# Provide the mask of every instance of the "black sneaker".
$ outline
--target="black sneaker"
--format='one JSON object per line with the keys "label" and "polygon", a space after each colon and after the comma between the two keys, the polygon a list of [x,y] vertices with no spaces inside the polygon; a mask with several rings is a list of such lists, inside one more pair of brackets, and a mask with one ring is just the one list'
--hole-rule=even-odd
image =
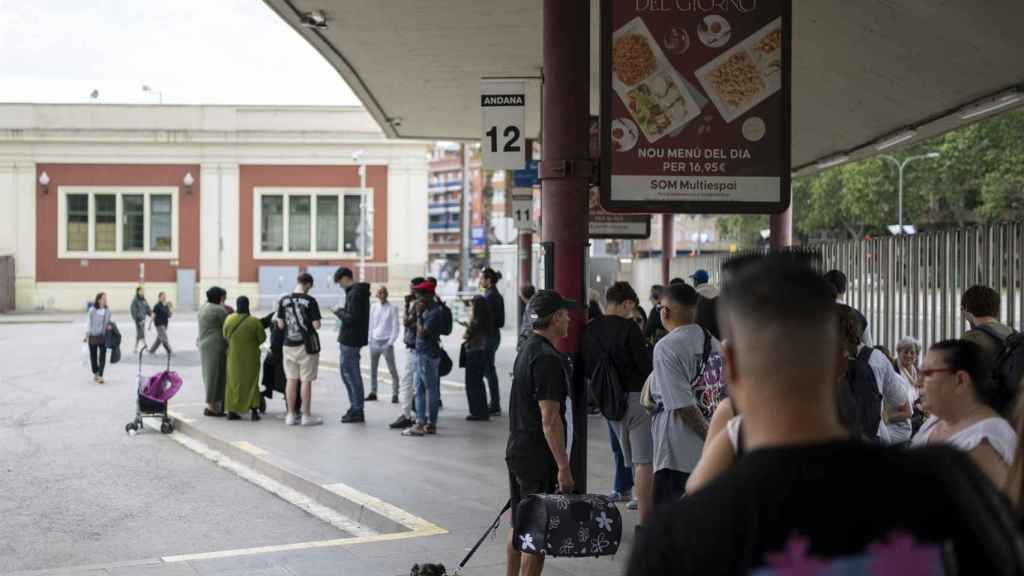
{"label": "black sneaker", "polygon": [[489,421],[491,417],[484,415],[486,416],[480,416],[472,415],[473,414],[466,416],[465,420],[470,421]]}
{"label": "black sneaker", "polygon": [[241,420],[241,416],[238,414],[234,412],[228,412],[227,419],[228,420]]}
{"label": "black sneaker", "polygon": [[495,416],[499,416],[501,414],[501,410],[499,406],[492,406],[489,410],[489,415]]}
{"label": "black sneaker", "polygon": [[399,402],[399,397],[397,394],[392,396],[391,401],[392,404],[398,404]]}
{"label": "black sneaker", "polygon": [[410,427],[415,424],[414,420],[408,418],[404,415],[400,415],[394,422],[389,425],[389,428],[394,429],[405,429]]}
{"label": "black sneaker", "polygon": [[369,395],[365,397],[364,401],[377,401],[378,399],[377,394],[375,393],[370,393]]}
{"label": "black sneaker", "polygon": [[364,414],[355,412],[352,412],[341,417],[341,423],[361,423],[365,422]]}
{"label": "black sneaker", "polygon": [[261,419],[260,415],[259,410],[255,408],[251,410],[251,421],[260,421]]}

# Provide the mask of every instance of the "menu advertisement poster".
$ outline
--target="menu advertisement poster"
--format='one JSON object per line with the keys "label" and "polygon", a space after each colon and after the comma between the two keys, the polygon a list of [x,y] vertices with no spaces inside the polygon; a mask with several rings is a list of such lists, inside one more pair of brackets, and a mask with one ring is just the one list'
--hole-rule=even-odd
{"label": "menu advertisement poster", "polygon": [[789,206],[791,125],[791,0],[602,0],[601,60],[601,205],[612,212],[778,213]]}

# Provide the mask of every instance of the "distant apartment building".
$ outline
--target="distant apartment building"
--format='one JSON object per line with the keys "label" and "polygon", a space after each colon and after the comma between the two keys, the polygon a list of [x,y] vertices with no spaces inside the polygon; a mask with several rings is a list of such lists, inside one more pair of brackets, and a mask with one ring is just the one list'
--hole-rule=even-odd
{"label": "distant apartment building", "polygon": [[421,192],[427,184],[427,144],[386,139],[372,117],[360,107],[328,107],[0,104],[0,195],[5,201],[0,216],[0,255],[14,255],[17,309],[79,309],[99,291],[108,291],[112,308],[127,309],[136,284],[147,284],[151,295],[165,290],[176,303],[197,304],[208,287],[217,285],[227,289],[231,298],[244,294],[268,307],[282,291],[290,291],[300,270],[315,274],[317,294],[340,299],[338,289],[330,284],[330,273],[339,265],[351,266],[370,282],[401,286],[426,271],[427,203]]}
{"label": "distant apartment building", "polygon": [[[443,280],[458,278],[463,238],[463,195],[465,182],[463,152],[459,145],[439,144],[434,148],[431,159],[428,163],[428,239],[427,243],[432,272]],[[465,169],[468,173],[470,214],[469,238],[472,270],[485,266],[489,246],[497,242],[494,229],[497,219],[506,217],[507,209],[504,172],[482,170],[478,150],[474,145],[469,152],[468,163]]]}

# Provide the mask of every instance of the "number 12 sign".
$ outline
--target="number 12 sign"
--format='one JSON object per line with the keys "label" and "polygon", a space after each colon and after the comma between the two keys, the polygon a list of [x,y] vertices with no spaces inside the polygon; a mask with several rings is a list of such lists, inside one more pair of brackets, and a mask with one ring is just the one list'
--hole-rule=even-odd
{"label": "number 12 sign", "polygon": [[506,169],[521,169],[525,167],[524,135],[525,121],[525,83],[521,81],[497,80],[481,80],[481,103],[483,122],[482,161],[484,168],[493,170]]}

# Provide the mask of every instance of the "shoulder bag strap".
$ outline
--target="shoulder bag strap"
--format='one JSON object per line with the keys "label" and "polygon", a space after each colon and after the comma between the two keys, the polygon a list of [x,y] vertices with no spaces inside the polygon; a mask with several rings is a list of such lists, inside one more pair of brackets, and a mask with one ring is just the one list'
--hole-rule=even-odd
{"label": "shoulder bag strap", "polygon": [[977,326],[976,325],[976,329],[985,334],[997,342],[1001,346],[1005,345],[1006,338],[1002,336],[994,329],[989,325],[985,324],[981,324]]}

